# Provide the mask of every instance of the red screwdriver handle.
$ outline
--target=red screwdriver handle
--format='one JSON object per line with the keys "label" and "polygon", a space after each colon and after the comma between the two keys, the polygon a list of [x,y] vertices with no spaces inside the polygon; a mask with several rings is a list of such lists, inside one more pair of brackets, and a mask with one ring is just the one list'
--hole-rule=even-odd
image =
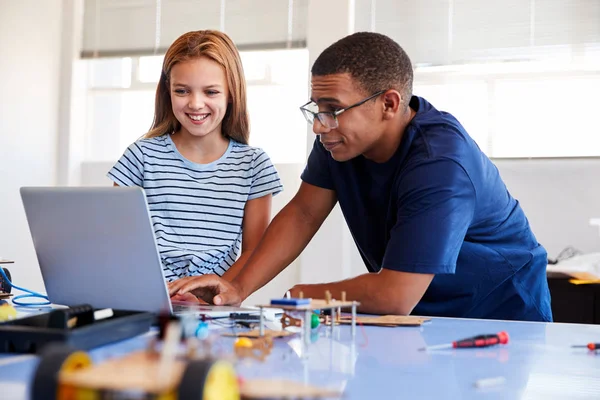
{"label": "red screwdriver handle", "polygon": [[504,344],[508,343],[509,338],[506,332],[503,331],[497,334],[480,335],[458,341],[453,342],[452,345],[453,348],[465,348],[482,347],[486,347],[495,345],[500,344]]}

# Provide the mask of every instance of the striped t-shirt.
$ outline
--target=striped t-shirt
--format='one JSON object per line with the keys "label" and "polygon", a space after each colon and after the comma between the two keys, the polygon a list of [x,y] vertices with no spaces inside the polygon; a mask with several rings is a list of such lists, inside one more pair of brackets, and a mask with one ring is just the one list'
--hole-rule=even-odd
{"label": "striped t-shirt", "polygon": [[198,164],[185,159],[177,149],[169,134],[158,137],[138,140],[127,148],[122,157],[106,175],[119,186],[141,186],[145,191],[159,251],[161,256],[165,277],[168,281],[187,276],[213,273],[221,276],[235,261],[240,253],[242,236],[242,223],[246,201],[267,195],[280,193],[282,186],[278,174],[264,150],[230,140],[229,146],[221,158],[209,164]]}

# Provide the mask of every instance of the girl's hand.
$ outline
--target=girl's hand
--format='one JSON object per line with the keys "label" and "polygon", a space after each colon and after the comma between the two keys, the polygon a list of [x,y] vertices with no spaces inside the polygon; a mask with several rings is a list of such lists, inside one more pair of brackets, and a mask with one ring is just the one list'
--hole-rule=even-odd
{"label": "girl's hand", "polygon": [[170,297],[171,302],[188,302],[199,303],[200,301],[198,298],[191,293],[186,293],[182,294],[176,294]]}

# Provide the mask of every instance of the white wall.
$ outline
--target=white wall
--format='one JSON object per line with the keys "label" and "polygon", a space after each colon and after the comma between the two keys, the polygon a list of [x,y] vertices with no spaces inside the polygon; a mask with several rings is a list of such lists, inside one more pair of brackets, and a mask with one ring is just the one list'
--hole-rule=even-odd
{"label": "white wall", "polygon": [[56,183],[58,113],[59,109],[59,77],[60,71],[62,0],[39,0],[0,0],[0,54],[2,59],[0,63],[0,256],[17,261],[10,269],[15,283],[37,290],[44,290],[20,198],[19,187],[29,185],[52,185]]}
{"label": "white wall", "polygon": [[511,194],[520,201],[538,240],[546,249],[550,258],[555,258],[564,248],[571,246],[586,253],[600,251],[600,238],[597,226],[589,226],[589,219],[600,217],[600,158],[560,159],[499,159],[494,161]]}

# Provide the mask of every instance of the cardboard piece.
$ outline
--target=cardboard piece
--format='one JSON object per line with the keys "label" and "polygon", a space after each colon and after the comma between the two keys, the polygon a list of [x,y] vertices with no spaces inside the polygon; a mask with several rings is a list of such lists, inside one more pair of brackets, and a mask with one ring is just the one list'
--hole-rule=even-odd
{"label": "cardboard piece", "polygon": [[570,284],[579,285],[598,284],[600,284],[600,279],[596,278],[592,279],[569,279]]}
{"label": "cardboard piece", "polygon": [[251,399],[313,399],[335,397],[339,397],[342,393],[337,390],[327,389],[287,380],[261,379],[253,379],[251,380],[243,380],[240,389],[242,398]]}
{"label": "cardboard piece", "polygon": [[[413,316],[383,315],[385,316],[358,316],[356,322],[358,324],[373,326],[384,326],[388,327],[405,326],[421,326],[425,322],[429,321],[432,319],[423,317]],[[351,324],[351,316],[343,316],[336,322],[340,324]]]}

